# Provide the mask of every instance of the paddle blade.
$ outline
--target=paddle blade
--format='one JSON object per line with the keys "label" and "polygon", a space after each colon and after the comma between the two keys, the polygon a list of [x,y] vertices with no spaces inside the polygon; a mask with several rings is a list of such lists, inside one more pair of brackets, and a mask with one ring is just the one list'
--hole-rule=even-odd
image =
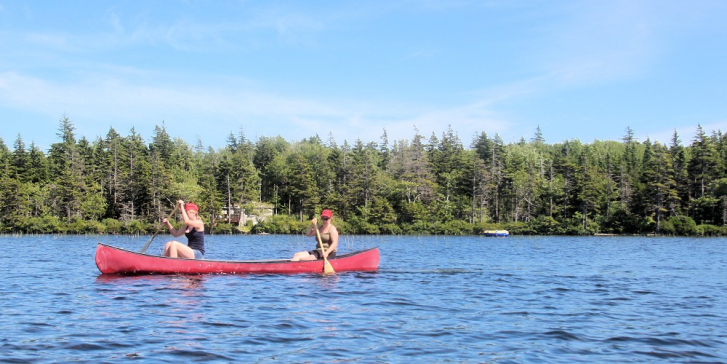
{"label": "paddle blade", "polygon": [[156,236],[158,232],[156,232],[152,237],[144,246],[139,253],[144,254]]}
{"label": "paddle blade", "polygon": [[324,261],[324,266],[323,273],[326,275],[331,275],[336,273],[329,261],[326,258]]}

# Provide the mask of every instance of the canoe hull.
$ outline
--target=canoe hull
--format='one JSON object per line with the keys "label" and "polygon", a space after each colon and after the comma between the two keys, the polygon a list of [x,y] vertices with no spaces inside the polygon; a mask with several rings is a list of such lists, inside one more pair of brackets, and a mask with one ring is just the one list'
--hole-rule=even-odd
{"label": "canoe hull", "polygon": [[[256,261],[238,261],[202,260],[162,257],[134,252],[104,244],[98,243],[95,260],[98,268],[104,274],[235,274],[262,273],[283,273],[287,274],[302,273],[323,273],[323,260],[293,262],[286,260]],[[378,247],[362,251],[342,255],[328,261],[336,272],[357,271],[377,271],[380,258]]]}

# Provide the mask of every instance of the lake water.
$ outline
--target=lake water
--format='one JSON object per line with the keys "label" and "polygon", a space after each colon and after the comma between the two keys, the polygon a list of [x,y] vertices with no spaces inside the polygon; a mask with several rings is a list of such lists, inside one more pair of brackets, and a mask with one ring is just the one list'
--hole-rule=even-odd
{"label": "lake water", "polygon": [[[727,361],[727,239],[608,237],[397,237],[341,236],[340,253],[377,246],[381,249],[380,271],[373,273],[341,273],[333,276],[311,275],[231,275],[111,277],[100,275],[93,260],[97,241],[138,251],[150,237],[68,236],[0,236],[2,277],[0,281],[0,362],[126,362],[131,359],[164,362],[361,362],[365,363],[452,362],[723,362]],[[295,251],[313,248],[313,239],[299,236],[208,236],[208,259],[269,259],[290,257]],[[148,252],[158,252],[168,237],[157,236]]]}

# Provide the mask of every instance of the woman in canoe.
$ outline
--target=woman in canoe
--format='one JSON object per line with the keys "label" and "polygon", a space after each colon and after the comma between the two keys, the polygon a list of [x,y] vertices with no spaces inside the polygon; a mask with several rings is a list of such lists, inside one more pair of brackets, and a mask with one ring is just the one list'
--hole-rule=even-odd
{"label": "woman in canoe", "polygon": [[178,237],[184,234],[188,240],[188,244],[184,244],[177,241],[170,241],[165,246],[163,256],[175,258],[202,259],[205,253],[204,242],[204,224],[198,214],[198,206],[192,202],[185,204],[183,200],[179,200],[180,210],[185,224],[180,229],[174,229],[170,222],[166,218],[162,221],[168,226],[170,232],[174,237]]}
{"label": "woman in canoe", "polygon": [[[325,258],[330,259],[335,258],[338,241],[338,233],[337,229],[332,223],[332,211],[327,209],[321,212],[322,227],[318,227],[316,217],[311,220],[311,226],[306,232],[306,236],[311,237],[316,237],[316,249],[309,251],[304,251],[295,253],[291,261],[312,260],[316,260]],[[316,229],[318,229],[325,252],[322,252],[320,245],[317,240],[316,233]]]}

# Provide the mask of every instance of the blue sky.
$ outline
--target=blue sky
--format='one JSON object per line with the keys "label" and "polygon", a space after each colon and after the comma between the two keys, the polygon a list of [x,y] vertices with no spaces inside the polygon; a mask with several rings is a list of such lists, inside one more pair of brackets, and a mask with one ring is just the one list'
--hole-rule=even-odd
{"label": "blue sky", "polygon": [[0,136],[11,149],[19,133],[27,146],[32,142],[45,150],[57,140],[59,120],[65,114],[75,124],[77,137],[98,138],[112,127],[123,136],[133,128],[149,142],[155,126],[164,123],[170,136],[216,148],[225,146],[228,135],[243,130],[249,139],[279,135],[292,142],[318,134],[325,140],[379,142],[385,128],[391,141],[412,138],[417,130],[426,137],[443,132],[450,125],[467,147],[476,133],[483,131],[509,142],[531,138],[539,125],[548,144],[576,138],[587,144],[595,140],[620,140],[629,126],[638,138],[668,142],[676,129],[688,145],[699,123],[708,131],[727,131],[727,0],[672,1],[668,0],[548,1],[528,0],[455,1],[0,1]]}

